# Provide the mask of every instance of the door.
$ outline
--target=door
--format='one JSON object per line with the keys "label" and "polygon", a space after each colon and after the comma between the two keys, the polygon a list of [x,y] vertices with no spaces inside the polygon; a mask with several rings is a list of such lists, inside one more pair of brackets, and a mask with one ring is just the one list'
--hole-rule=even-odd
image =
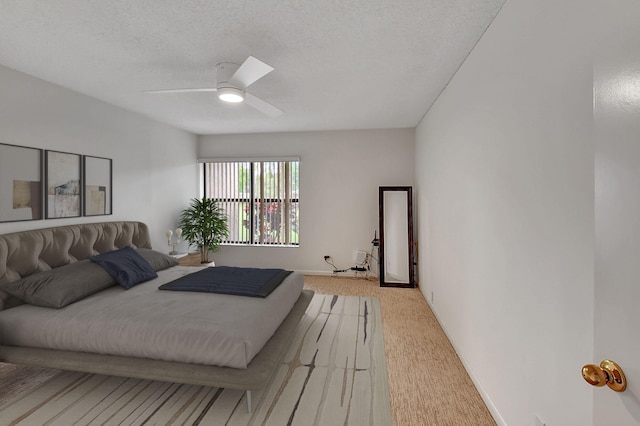
{"label": "door", "polygon": [[608,387],[594,388],[594,425],[640,425],[640,0],[600,0],[595,2],[594,75],[595,215],[595,255],[594,364],[606,359],[614,360],[621,366],[628,380],[628,389],[622,393],[613,392]]}

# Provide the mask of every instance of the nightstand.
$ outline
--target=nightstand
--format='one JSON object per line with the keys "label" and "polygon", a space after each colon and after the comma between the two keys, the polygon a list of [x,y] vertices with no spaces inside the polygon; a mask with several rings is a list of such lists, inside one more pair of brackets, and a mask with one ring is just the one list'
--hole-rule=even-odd
{"label": "nightstand", "polygon": [[169,253],[169,257],[170,256],[176,259],[180,259],[190,254],[188,253],[181,253],[173,254]]}
{"label": "nightstand", "polygon": [[213,261],[205,263],[200,263],[200,253],[190,253],[178,259],[179,265],[184,266],[215,266],[215,263]]}

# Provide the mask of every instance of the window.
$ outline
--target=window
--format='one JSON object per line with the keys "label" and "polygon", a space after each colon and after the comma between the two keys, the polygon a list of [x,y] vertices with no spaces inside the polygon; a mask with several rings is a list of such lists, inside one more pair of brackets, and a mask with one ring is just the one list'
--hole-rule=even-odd
{"label": "window", "polygon": [[224,244],[287,245],[299,245],[299,160],[235,161],[206,159],[204,163],[204,192],[206,197],[216,199],[229,216],[229,235]]}

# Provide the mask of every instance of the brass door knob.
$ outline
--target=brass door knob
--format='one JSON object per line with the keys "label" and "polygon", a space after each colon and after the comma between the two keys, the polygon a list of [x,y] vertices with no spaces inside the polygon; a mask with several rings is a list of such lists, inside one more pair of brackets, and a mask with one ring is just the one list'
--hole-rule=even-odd
{"label": "brass door knob", "polygon": [[627,384],[625,375],[619,365],[613,361],[609,360],[603,360],[600,365],[590,364],[583,366],[582,371],[583,378],[590,384],[597,387],[601,387],[606,384],[611,389],[617,392],[623,392],[626,388]]}

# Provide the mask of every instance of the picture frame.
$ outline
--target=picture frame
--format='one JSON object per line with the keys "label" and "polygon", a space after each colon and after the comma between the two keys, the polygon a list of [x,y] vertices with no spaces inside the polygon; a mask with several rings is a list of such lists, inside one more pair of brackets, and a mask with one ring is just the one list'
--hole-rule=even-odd
{"label": "picture frame", "polygon": [[45,200],[45,218],[49,219],[79,217],[82,215],[82,163],[80,154],[76,154],[57,151],[45,150],[45,189],[46,193]]}
{"label": "picture frame", "polygon": [[0,143],[0,222],[10,222],[39,220],[43,219],[43,180],[42,165],[43,149],[13,145]]}
{"label": "picture frame", "polygon": [[84,184],[84,203],[83,210],[84,216],[92,216],[111,215],[113,211],[112,204],[112,159],[85,155],[83,158]]}

